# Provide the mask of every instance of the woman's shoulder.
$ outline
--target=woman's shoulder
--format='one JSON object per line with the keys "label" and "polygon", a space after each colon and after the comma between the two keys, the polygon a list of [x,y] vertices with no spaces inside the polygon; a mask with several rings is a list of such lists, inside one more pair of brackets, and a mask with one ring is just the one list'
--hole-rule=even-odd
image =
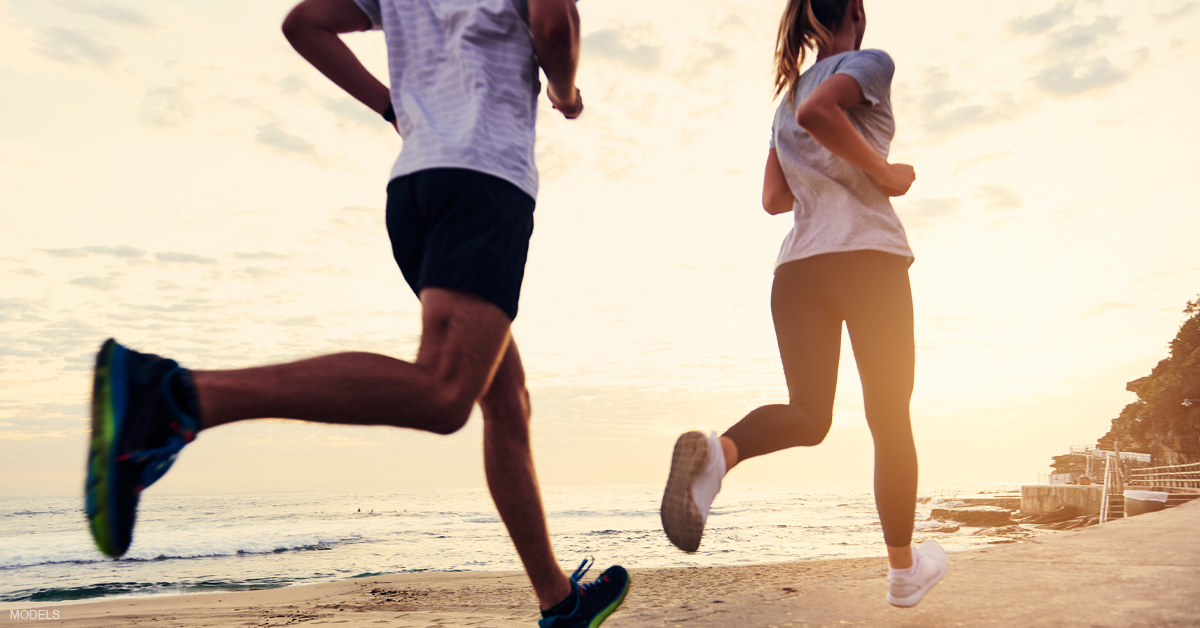
{"label": "woman's shoulder", "polygon": [[881,68],[890,71],[894,71],[895,67],[894,61],[888,53],[879,49],[863,49],[846,53],[841,60],[841,64],[847,63],[876,65]]}

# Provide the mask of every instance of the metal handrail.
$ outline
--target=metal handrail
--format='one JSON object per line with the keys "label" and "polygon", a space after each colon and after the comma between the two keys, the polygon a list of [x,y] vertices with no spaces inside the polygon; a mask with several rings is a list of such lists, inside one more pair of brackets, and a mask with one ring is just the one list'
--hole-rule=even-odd
{"label": "metal handrail", "polygon": [[1168,492],[1187,493],[1200,493],[1200,463],[1190,463],[1188,464],[1164,466],[1132,470],[1130,479],[1142,485],[1154,488],[1173,489]]}

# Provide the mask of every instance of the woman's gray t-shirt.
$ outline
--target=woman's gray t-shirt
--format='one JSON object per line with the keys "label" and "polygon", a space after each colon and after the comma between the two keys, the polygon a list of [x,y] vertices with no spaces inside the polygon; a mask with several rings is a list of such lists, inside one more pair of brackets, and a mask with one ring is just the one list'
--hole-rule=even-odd
{"label": "woman's gray t-shirt", "polygon": [[796,122],[795,109],[824,81],[835,74],[846,74],[857,81],[866,101],[847,110],[848,117],[870,145],[886,157],[895,130],[889,93],[895,65],[887,53],[879,50],[862,50],[843,53],[819,61],[802,74],[797,82],[792,103],[785,98],[778,107],[773,125],[771,142],[795,200],[793,207],[794,225],[783,243],[776,265],[823,254],[861,250],[878,250],[914,259],[903,228],[888,198],[875,179],[825,148]]}

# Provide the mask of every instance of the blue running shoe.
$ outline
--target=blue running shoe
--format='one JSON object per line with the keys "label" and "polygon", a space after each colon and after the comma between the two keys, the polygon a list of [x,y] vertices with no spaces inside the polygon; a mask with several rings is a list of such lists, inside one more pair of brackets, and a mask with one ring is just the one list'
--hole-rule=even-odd
{"label": "blue running shoe", "polygon": [[127,551],[131,542],[139,494],[165,474],[182,448],[194,439],[199,427],[197,402],[190,374],[175,361],[130,350],[110,338],[102,346],[97,356],[93,386],[91,436],[85,490],[85,509],[91,532],[99,549],[108,556],[118,558]]}
{"label": "blue running shoe", "polygon": [[570,577],[572,592],[570,596],[556,607],[543,612],[543,617],[538,624],[540,628],[596,628],[619,607],[628,592],[630,581],[627,571],[622,566],[612,566],[604,572],[593,582],[580,585],[579,581],[594,562],[585,559]]}

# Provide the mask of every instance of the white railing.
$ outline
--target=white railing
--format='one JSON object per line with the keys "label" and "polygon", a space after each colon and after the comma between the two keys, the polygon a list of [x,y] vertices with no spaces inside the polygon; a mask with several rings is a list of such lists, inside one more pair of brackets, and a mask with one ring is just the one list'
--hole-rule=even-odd
{"label": "white railing", "polygon": [[1112,457],[1105,457],[1104,483],[1100,513],[1100,524],[1106,523],[1108,519],[1111,501],[1111,492],[1117,488],[1113,483],[1119,483],[1119,476],[1114,471]]}
{"label": "white railing", "polygon": [[1131,470],[1130,475],[1130,483],[1143,487],[1166,489],[1166,492],[1200,494],[1200,463],[1193,463],[1189,464],[1154,467]]}

